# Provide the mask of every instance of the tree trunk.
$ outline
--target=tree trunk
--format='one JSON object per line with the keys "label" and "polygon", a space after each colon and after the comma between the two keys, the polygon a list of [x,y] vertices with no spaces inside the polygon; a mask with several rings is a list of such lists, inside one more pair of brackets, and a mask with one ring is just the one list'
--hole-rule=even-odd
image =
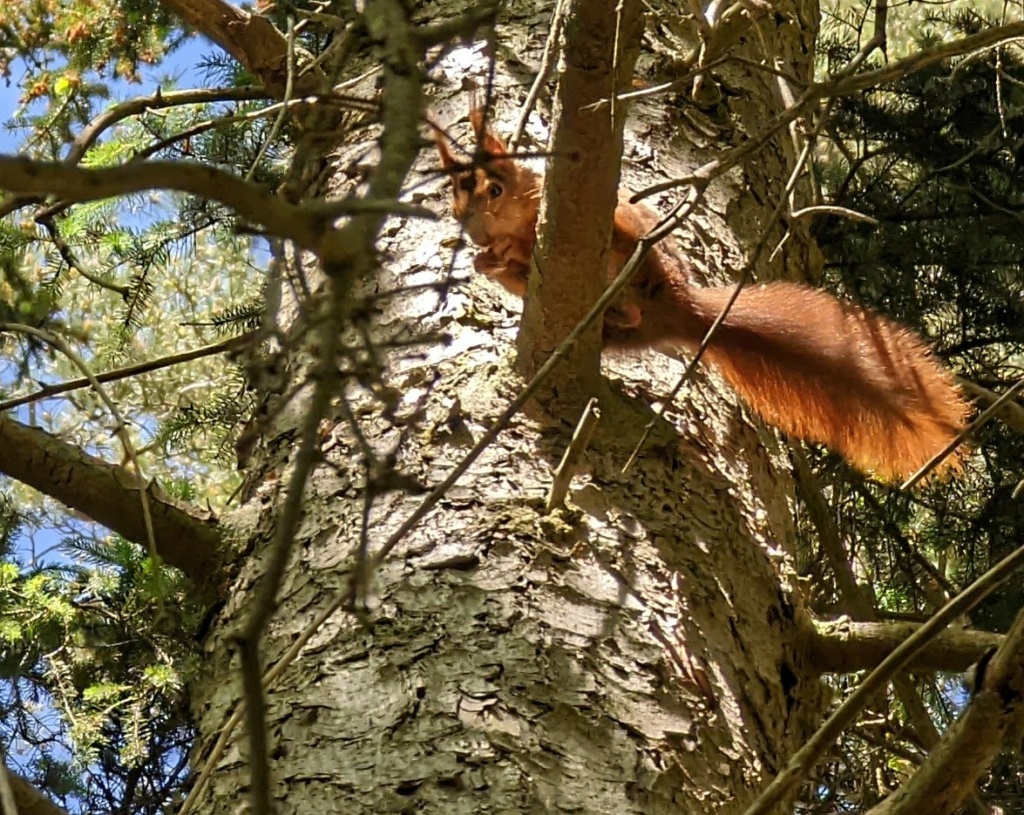
{"label": "tree trunk", "polygon": [[[570,495],[570,509],[545,516],[543,500],[570,431],[532,410],[520,415],[374,573],[367,619],[339,611],[328,619],[267,694],[272,786],[279,812],[555,812],[739,812],[808,735],[823,710],[819,685],[796,648],[800,608],[787,554],[793,540],[790,475],[778,466],[773,432],[756,428],[713,373],[700,370],[627,474],[620,473],[652,412],[649,405],[664,400],[682,368],[664,356],[605,356],[617,396],[607,404]],[[451,343],[384,353],[399,417],[423,409],[398,451],[399,469],[430,488],[443,479],[521,386],[511,367],[518,303],[479,275],[441,299],[422,289],[376,301],[378,337],[408,335],[425,326],[449,333]],[[760,62],[807,80],[818,12],[814,1],[774,3],[771,15],[752,24],[737,52],[749,59],[725,66],[718,86],[706,77],[698,97],[715,103],[700,109],[687,99],[693,83],[634,107],[627,127],[622,179],[634,190],[655,179],[650,159],[668,176],[692,170],[725,147],[755,136],[782,103],[777,76],[750,66]],[[365,482],[358,445],[340,416],[321,444],[324,457],[307,486],[305,513],[262,652],[265,668],[277,663],[312,619],[347,589],[359,541]],[[233,637],[262,574],[301,409],[283,413],[255,455],[252,488],[230,523],[251,553],[208,633],[204,676],[194,689],[200,760],[209,753],[240,693]],[[782,192],[794,161],[792,142],[784,133],[719,182],[678,240],[710,279],[738,269]],[[379,246],[387,262],[370,288],[379,292],[443,279],[452,255],[437,244],[458,231],[447,216],[440,223],[396,219]],[[536,65],[549,24],[549,10],[513,2],[500,19],[498,57]],[[235,812],[248,783],[246,730],[237,727],[201,801],[204,812]],[[670,50],[697,40],[679,21],[677,4],[648,11],[642,66],[671,77]],[[381,454],[399,442],[400,428],[382,417],[377,399],[353,385],[347,394],[369,444]],[[382,544],[422,498],[393,489],[375,499],[368,534],[371,551]],[[507,131],[530,82],[513,62],[498,65],[496,129]],[[813,246],[796,229],[772,264],[772,274],[812,272]],[[468,100],[444,77],[432,107],[446,125],[464,114]],[[338,188],[364,163],[367,144],[356,144],[331,157]],[[433,207],[446,216],[446,180],[435,175],[428,188]],[[455,272],[472,276],[472,253],[460,252]],[[436,158],[424,151],[417,168],[436,169]]]}

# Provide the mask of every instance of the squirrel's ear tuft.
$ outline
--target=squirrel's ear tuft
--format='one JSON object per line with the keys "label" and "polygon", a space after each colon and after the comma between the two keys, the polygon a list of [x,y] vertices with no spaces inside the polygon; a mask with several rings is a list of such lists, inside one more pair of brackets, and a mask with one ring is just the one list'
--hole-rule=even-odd
{"label": "squirrel's ear tuft", "polygon": [[484,110],[479,107],[473,107],[470,112],[470,119],[477,141],[477,146],[492,157],[506,157],[508,153],[507,147],[501,138],[496,135],[488,128],[484,127]]}
{"label": "squirrel's ear tuft", "polygon": [[479,145],[485,152],[491,156],[498,157],[506,157],[508,154],[507,148],[503,140],[488,130],[484,134],[482,139],[478,139]]}
{"label": "squirrel's ear tuft", "polygon": [[452,170],[460,163],[452,152],[448,140],[440,137],[435,137],[434,141],[441,161],[442,167],[446,170]]}

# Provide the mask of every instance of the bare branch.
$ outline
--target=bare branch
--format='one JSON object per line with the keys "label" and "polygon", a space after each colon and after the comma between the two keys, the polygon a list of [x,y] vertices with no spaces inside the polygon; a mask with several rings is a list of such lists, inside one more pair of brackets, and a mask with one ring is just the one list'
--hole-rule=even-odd
{"label": "bare branch", "polygon": [[[328,232],[318,248],[325,271],[330,277],[324,304],[332,318],[319,323],[318,361],[313,374],[314,387],[300,431],[300,441],[261,581],[240,637],[246,725],[250,750],[250,798],[253,815],[269,815],[271,804],[265,701],[260,642],[276,606],[276,598],[303,510],[305,486],[319,455],[319,423],[339,386],[336,375],[336,356],[340,348],[341,324],[349,312],[349,282],[371,272],[378,262],[375,246],[387,210],[365,209],[341,229]],[[364,17],[369,34],[381,44],[380,54],[383,64],[384,92],[381,98],[380,158],[367,192],[366,201],[396,200],[420,147],[418,133],[423,111],[422,68],[424,50],[402,4],[396,0],[376,0],[367,4]]]}
{"label": "bare branch", "polygon": [[[192,194],[229,206],[245,220],[262,226],[273,235],[293,240],[303,248],[314,251],[328,264],[351,255],[351,245],[344,239],[350,235],[331,228],[329,222],[333,218],[356,213],[372,215],[371,222],[378,224],[391,212],[400,212],[406,215],[435,217],[429,210],[397,201],[370,196],[303,206],[292,204],[261,186],[243,180],[231,173],[195,162],[157,161],[107,169],[86,170],[63,163],[39,162],[19,157],[0,155],[0,189],[27,195],[58,195],[68,202],[89,201],[157,189],[164,189]],[[399,184],[388,184],[398,193]]]}
{"label": "bare branch", "polygon": [[[180,105],[203,104],[215,101],[264,99],[270,95],[264,89],[250,87],[223,89],[196,89],[164,93],[158,92],[151,96],[135,98],[119,104],[105,111],[90,122],[75,139],[65,160],[72,164],[78,164],[86,152],[103,132],[121,120],[147,111]],[[42,196],[11,196],[0,203],[0,218],[5,216],[23,207],[44,201]],[[57,214],[53,209],[48,208],[46,214]]]}
{"label": "bare branch", "polygon": [[[26,426],[0,415],[0,472],[42,492],[136,543],[146,546],[147,530],[139,500],[139,478],[126,468],[103,461],[39,429]],[[145,487],[151,513],[157,553],[164,560],[198,582],[207,581],[215,574],[220,543],[220,528],[213,513],[186,507],[168,496],[154,482]]]}
{"label": "bare branch", "polygon": [[[130,462],[137,477],[140,488],[143,483],[141,462],[123,416],[118,406],[111,398],[83,358],[61,337],[46,330],[24,324],[0,322],[0,330],[25,334],[33,337],[45,343],[65,356],[89,381],[91,386],[115,422],[115,433],[120,441],[126,457]],[[156,547],[155,532],[147,492],[141,488],[138,493],[141,504],[142,515],[146,533],[145,543],[153,560],[160,558]],[[158,585],[157,600],[162,613],[163,592]]]}
{"label": "bare branch", "polygon": [[78,164],[88,149],[104,131],[123,119],[153,110],[159,110],[164,108],[224,101],[252,101],[270,98],[270,93],[266,90],[258,87],[247,86],[235,88],[206,89],[202,88],[168,92],[160,91],[150,96],[134,98],[118,104],[106,110],[91,121],[74,140],[66,160],[71,163]]}
{"label": "bare branch", "polygon": [[83,169],[63,163],[39,162],[19,157],[0,155],[0,188],[20,194],[37,195],[53,194],[72,202],[90,201],[156,189],[165,189],[194,194],[229,206],[250,222],[261,225],[275,235],[293,239],[304,248],[317,251],[325,231],[317,219],[298,206],[290,204],[258,185],[245,182],[233,174],[194,162],[155,162],[108,169]]}
{"label": "bare branch", "polygon": [[52,802],[49,797],[22,776],[16,773],[8,767],[4,767],[3,771],[7,778],[7,786],[12,794],[17,815],[67,815],[66,811]]}
{"label": "bare branch", "polygon": [[931,815],[952,815],[973,789],[975,782],[1002,747],[1009,733],[1016,732],[1024,718],[1024,611],[1021,611],[999,650],[985,663],[980,665],[974,696],[960,720],[948,730],[938,745],[930,750],[927,757],[914,775],[890,797],[869,811],[868,815],[891,815],[927,812]]}
{"label": "bare branch", "polygon": [[[874,668],[899,645],[920,629],[920,625],[909,623],[858,622],[847,620],[817,622],[805,632],[808,663],[821,673],[850,673]],[[907,664],[909,669],[917,672],[946,671],[962,672],[981,658],[985,652],[1000,645],[1004,640],[1004,635],[980,631],[950,630],[938,635]]]}
{"label": "bare branch", "polygon": [[[275,98],[282,98],[287,80],[287,41],[270,20],[263,16],[246,12],[224,0],[162,0],[163,5],[222,48],[256,76]],[[296,77],[294,89],[297,96],[322,91],[325,78],[321,71],[315,69]]]}

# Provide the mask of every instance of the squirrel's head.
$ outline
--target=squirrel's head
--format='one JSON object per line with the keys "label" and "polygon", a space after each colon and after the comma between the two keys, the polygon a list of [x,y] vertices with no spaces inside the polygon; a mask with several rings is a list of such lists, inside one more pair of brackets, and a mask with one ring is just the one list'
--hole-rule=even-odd
{"label": "squirrel's head", "polygon": [[440,128],[434,125],[434,139],[443,168],[450,176],[452,184],[452,213],[463,225],[467,234],[478,245],[487,246],[503,236],[521,237],[534,231],[539,206],[540,188],[538,175],[511,157],[503,140],[485,127],[483,109],[474,107],[469,114],[476,138],[476,149],[467,162],[454,156],[451,142]]}

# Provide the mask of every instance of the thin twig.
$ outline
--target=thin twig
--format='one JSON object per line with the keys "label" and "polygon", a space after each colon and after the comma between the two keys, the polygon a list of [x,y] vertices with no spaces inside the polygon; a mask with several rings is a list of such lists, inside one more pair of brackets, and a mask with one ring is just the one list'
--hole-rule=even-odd
{"label": "thin twig", "polygon": [[262,226],[277,235],[291,238],[305,248],[323,251],[326,238],[324,226],[320,219],[299,206],[283,200],[261,185],[250,183],[227,171],[195,162],[163,161],[129,164],[114,168],[84,169],[61,162],[44,162],[0,154],[0,189],[27,195],[57,195],[69,202],[85,202],[156,189],[173,190],[192,194],[221,203],[231,208],[242,218]]}
{"label": "thin twig", "polygon": [[45,228],[63,260],[70,270],[75,271],[87,280],[95,285],[119,295],[122,299],[127,300],[130,292],[129,287],[116,284],[87,270],[80,262],[72,249],[62,236],[53,217],[36,215],[35,220]]}
{"label": "thin twig", "polygon": [[[275,103],[259,109],[205,120],[191,127],[168,136],[141,150],[131,157],[131,162],[142,161],[178,142],[195,137],[211,130],[233,124],[252,121],[272,115],[278,115],[280,110],[316,104],[330,104],[333,100],[333,96],[329,94],[323,95],[312,95],[284,102]],[[367,101],[365,109],[377,110],[377,104]],[[362,107],[346,101],[346,106],[352,106],[358,110]]]}
{"label": "thin twig", "polygon": [[[250,803],[254,815],[269,815],[273,812],[264,692],[259,642],[275,608],[277,591],[282,580],[303,507],[305,488],[318,456],[319,426],[330,406],[334,393],[333,372],[340,339],[328,320],[325,332],[321,326],[320,336],[326,340],[313,371],[314,388],[299,430],[299,443],[267,562],[241,636],[241,669],[246,705],[246,728],[249,741]],[[295,73],[295,29],[293,16],[288,15],[287,23],[286,77],[282,107],[245,176],[245,181],[251,181],[263,156],[283,124],[293,92]]]}
{"label": "thin twig", "polygon": [[[158,91],[151,96],[133,99],[119,104],[105,111],[90,122],[75,139],[66,159],[69,164],[77,165],[91,146],[104,131],[125,118],[165,107],[199,104],[221,101],[249,101],[269,98],[271,94],[263,87],[247,87],[220,89],[194,89],[171,92]],[[0,218],[21,208],[41,201],[41,196],[29,194],[13,196],[0,202]],[[52,211],[51,207],[46,207],[45,215]]]}
{"label": "thin twig", "polygon": [[537,74],[525,100],[520,110],[518,120],[509,140],[509,152],[514,152],[518,147],[523,135],[527,121],[554,66],[554,59],[564,22],[566,12],[568,8],[568,0],[557,0],[551,19],[551,27],[544,48]]}
{"label": "thin twig", "polygon": [[[226,748],[235,729],[242,721],[246,708],[244,697],[227,718],[188,795],[176,815],[188,815],[193,809],[199,797],[206,788]],[[337,612],[344,602],[345,596],[340,593],[304,628],[277,662],[264,673],[262,680],[264,690],[271,688],[285,671],[297,659],[305,645],[327,620]]]}
{"label": "thin twig", "polygon": [[294,19],[290,14],[287,18],[286,78],[283,98],[281,102],[281,107],[271,126],[270,130],[262,141],[245,177],[246,182],[252,180],[271,143],[276,139],[287,117],[287,109],[293,98],[296,62],[295,57],[295,30]]}
{"label": "thin twig", "polygon": [[878,224],[878,220],[865,214],[846,207],[835,205],[814,205],[791,211],[789,217],[793,219],[798,219],[814,215],[823,214],[833,215],[839,217],[844,217],[856,221],[876,225]]}
{"label": "thin twig", "polygon": [[600,418],[600,411],[598,407],[598,401],[595,396],[588,401],[577,424],[570,442],[556,469],[546,503],[546,512],[550,514],[553,510],[562,506],[577,468],[578,462],[588,445],[594,430]]}
{"label": "thin twig", "polygon": [[66,159],[70,164],[78,164],[89,149],[104,131],[123,119],[163,108],[228,101],[255,101],[271,98],[272,94],[264,88],[253,86],[236,88],[208,89],[194,89],[168,92],[160,90],[150,97],[140,97],[120,103],[105,111],[90,122],[75,139]]}
{"label": "thin twig", "polygon": [[229,352],[242,349],[252,342],[258,332],[250,331],[239,336],[199,348],[97,374],[92,378],[84,377],[57,384],[44,386],[30,394],[0,402],[0,413],[5,411],[46,398],[86,387],[94,381],[103,383],[115,381],[184,363],[223,352]]}
{"label": "thin twig", "polygon": [[853,74],[866,59],[877,49],[885,51],[887,40],[887,21],[888,5],[887,0],[876,0],[874,9],[873,32],[872,36],[843,69],[840,75],[845,76]]}
{"label": "thin twig", "polygon": [[[1024,434],[1024,405],[1014,400],[1010,402],[1004,402],[999,419],[1005,424],[1020,434]],[[998,399],[1000,395],[982,386],[971,380],[964,377],[957,377],[957,382],[961,389],[965,391],[982,405],[990,405]]]}
{"label": "thin twig", "polygon": [[[319,455],[319,423],[329,410],[338,385],[336,361],[342,348],[341,329],[351,312],[348,300],[352,282],[376,267],[377,260],[374,248],[386,216],[383,210],[369,209],[351,218],[344,228],[325,234],[317,249],[328,281],[327,294],[321,305],[324,310],[312,323],[318,329],[317,356],[312,373],[314,384],[307,413],[301,425],[299,446],[263,574],[240,638],[246,726],[250,748],[250,798],[253,815],[270,815],[271,801],[265,697],[260,654],[261,640],[274,611],[276,598],[293,545],[303,509],[306,484]],[[384,80],[381,107],[380,159],[365,198],[370,201],[395,200],[418,152],[417,132],[423,107],[422,49],[416,39],[405,8],[399,0],[376,0],[368,4],[363,16],[371,37],[381,42]]]}
{"label": "thin twig", "polygon": [[900,489],[906,490],[911,488],[930,472],[970,435],[986,423],[1019,391],[1024,387],[1024,377],[1005,392],[973,421],[952,439],[947,445],[900,485]]}
{"label": "thin twig", "polygon": [[724,322],[749,279],[753,264],[753,258],[744,267],[728,299],[703,337],[700,344],[669,394],[646,425],[640,438],[623,467],[621,471],[624,475],[631,469],[651,435],[658,419],[674,401],[702,358],[720,326]]}
{"label": "thin twig", "polygon": [[266,564],[240,638],[241,664],[246,716],[246,728],[249,740],[250,784],[250,798],[253,811],[261,815],[271,815],[268,744],[266,726],[264,689],[259,645],[263,633],[274,611],[277,592],[284,574],[303,509],[306,484],[318,458],[319,424],[329,409],[334,394],[335,356],[340,345],[340,334],[329,329],[334,324],[327,321],[320,335],[319,358],[313,374],[314,389],[299,431],[299,440],[284,499],[280,509]]}

